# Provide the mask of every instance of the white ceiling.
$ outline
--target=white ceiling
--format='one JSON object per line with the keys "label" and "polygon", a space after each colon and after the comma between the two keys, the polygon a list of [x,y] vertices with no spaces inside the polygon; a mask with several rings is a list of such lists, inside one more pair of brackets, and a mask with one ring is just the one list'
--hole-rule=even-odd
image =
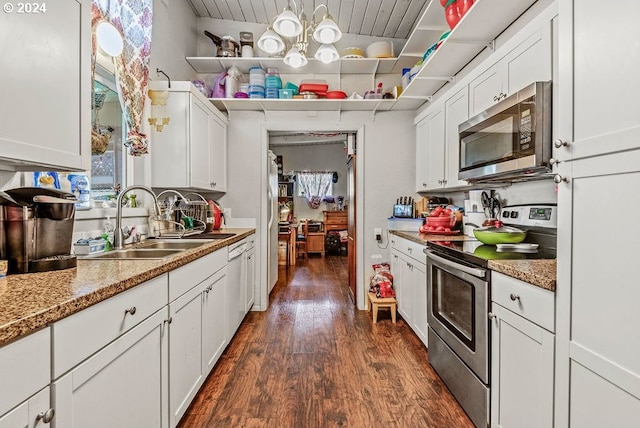
{"label": "white ceiling", "polygon": [[[321,4],[327,4],[330,13],[342,31],[349,34],[403,39],[407,39],[424,10],[431,0],[357,0],[301,0],[291,0],[292,4],[297,3],[299,8],[301,4],[309,21],[315,7]],[[189,0],[195,12],[198,17],[207,17],[244,22],[267,24],[284,9],[287,4],[287,0]],[[317,20],[325,14],[325,8],[319,8]]]}

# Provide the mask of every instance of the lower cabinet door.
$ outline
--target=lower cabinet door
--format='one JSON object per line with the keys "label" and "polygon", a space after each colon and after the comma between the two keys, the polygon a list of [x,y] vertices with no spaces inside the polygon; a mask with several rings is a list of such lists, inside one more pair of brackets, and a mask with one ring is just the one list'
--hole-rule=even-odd
{"label": "lower cabinet door", "polygon": [[554,367],[554,352],[555,336],[548,331],[493,302],[491,312],[497,316],[492,321],[492,331],[491,426],[507,428],[553,427]]}
{"label": "lower cabinet door", "polygon": [[204,291],[209,283],[204,281],[169,304],[169,312],[172,320],[169,335],[169,382],[170,386],[169,399],[169,421],[170,427],[175,427],[186,411],[193,398],[204,380],[202,355],[202,304]]}
{"label": "lower cabinet door", "polygon": [[206,378],[224,350],[227,343],[224,326],[225,318],[225,309],[224,307],[227,277],[226,272],[227,268],[225,267],[205,281],[206,286],[202,295],[202,353],[203,373]]}
{"label": "lower cabinet door", "polygon": [[413,327],[414,331],[426,346],[428,346],[427,321],[427,312],[428,308],[427,301],[426,266],[420,263],[412,262],[410,269],[412,286],[414,291],[413,298],[413,307],[414,323]]}
{"label": "lower cabinet door", "polygon": [[166,309],[162,309],[153,315],[53,383],[54,408],[56,413],[53,421],[56,428],[78,428],[149,427],[168,427],[166,407],[168,387],[167,378],[167,346]]}
{"label": "lower cabinet door", "polygon": [[53,421],[52,416],[55,420],[55,413],[50,407],[50,390],[48,386],[0,418],[0,428],[28,428],[43,427]]}
{"label": "lower cabinet door", "polygon": [[399,251],[392,249],[391,252],[391,270],[394,280],[393,285],[396,295],[397,307],[397,311],[403,318],[409,324],[408,314],[407,310],[411,300],[406,295],[406,288],[404,283],[405,279],[402,275],[404,261],[401,257]]}
{"label": "lower cabinet door", "polygon": [[251,309],[255,301],[255,269],[256,265],[255,256],[255,250],[249,250],[246,254],[247,259],[246,263],[246,278],[245,285],[246,289],[245,296],[245,313],[248,313]]}

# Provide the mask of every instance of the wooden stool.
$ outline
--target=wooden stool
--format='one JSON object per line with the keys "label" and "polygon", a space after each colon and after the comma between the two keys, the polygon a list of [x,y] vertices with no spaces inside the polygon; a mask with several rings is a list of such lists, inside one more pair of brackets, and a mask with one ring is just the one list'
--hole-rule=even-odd
{"label": "wooden stool", "polygon": [[397,302],[395,297],[387,298],[378,298],[375,293],[369,291],[368,296],[367,307],[367,311],[370,309],[370,303],[373,307],[373,323],[377,323],[378,308],[389,308],[391,314],[392,322],[396,324],[396,316]]}

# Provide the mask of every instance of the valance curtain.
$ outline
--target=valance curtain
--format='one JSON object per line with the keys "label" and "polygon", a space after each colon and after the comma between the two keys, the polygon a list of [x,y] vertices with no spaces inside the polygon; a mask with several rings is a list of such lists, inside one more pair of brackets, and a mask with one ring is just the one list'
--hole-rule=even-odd
{"label": "valance curtain", "polygon": [[316,209],[320,206],[323,199],[328,193],[331,187],[333,174],[329,173],[299,172],[296,175],[301,194],[305,197],[310,207]]}
{"label": "valance curtain", "polygon": [[113,24],[121,33],[124,39],[124,50],[119,57],[114,58],[118,93],[128,126],[127,140],[124,144],[128,147],[131,155],[137,156],[148,153],[148,143],[146,135],[141,132],[142,120],[148,76],[148,65],[150,53],[152,28],[153,8],[153,0],[138,0],[134,1],[120,0],[92,0],[92,64],[95,68],[95,54],[96,50],[95,27],[101,20],[106,20]]}

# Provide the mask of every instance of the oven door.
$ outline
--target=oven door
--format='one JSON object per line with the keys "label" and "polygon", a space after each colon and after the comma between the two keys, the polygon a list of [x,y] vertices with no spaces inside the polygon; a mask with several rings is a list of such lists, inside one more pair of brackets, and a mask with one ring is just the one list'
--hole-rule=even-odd
{"label": "oven door", "polygon": [[489,271],[482,268],[470,266],[448,259],[427,249],[427,291],[429,296],[428,321],[429,326],[477,376],[485,384],[489,384],[489,369],[488,364],[489,342],[488,322],[489,296]]}

